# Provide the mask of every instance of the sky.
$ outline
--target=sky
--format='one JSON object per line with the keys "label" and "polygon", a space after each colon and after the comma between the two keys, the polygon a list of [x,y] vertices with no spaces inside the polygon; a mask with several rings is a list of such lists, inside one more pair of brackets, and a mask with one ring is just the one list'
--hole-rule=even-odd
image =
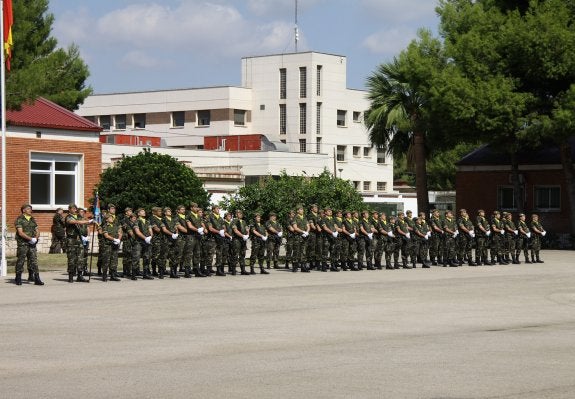
{"label": "sky", "polygon": [[[82,57],[90,69],[88,83],[96,93],[103,93],[217,86],[238,86],[241,82],[241,57],[294,52],[295,0],[50,0],[49,11],[54,14],[53,35],[64,48],[73,43],[79,46]],[[298,0],[299,51],[314,51],[347,56],[347,84],[348,88],[363,89],[367,78],[380,63],[390,61],[415,38],[418,28],[428,28],[435,32],[439,21],[435,13],[436,0]]]}

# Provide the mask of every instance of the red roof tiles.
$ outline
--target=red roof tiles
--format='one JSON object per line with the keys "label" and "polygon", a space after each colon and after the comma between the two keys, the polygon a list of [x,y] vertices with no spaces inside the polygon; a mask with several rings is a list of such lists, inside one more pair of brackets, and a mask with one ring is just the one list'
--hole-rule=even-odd
{"label": "red roof tiles", "polygon": [[7,110],[6,115],[7,125],[57,129],[61,130],[88,131],[99,132],[103,129],[98,125],[58,105],[46,99],[40,97],[30,104],[23,104],[20,111]]}

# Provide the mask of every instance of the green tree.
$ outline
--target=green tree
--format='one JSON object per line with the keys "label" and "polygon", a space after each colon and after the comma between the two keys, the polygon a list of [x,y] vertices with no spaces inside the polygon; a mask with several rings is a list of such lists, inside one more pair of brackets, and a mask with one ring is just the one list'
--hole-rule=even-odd
{"label": "green tree", "polygon": [[[501,0],[442,0],[437,10],[440,17],[440,33],[444,40],[446,55],[451,61],[435,82],[434,108],[441,111],[446,119],[466,128],[452,133],[462,139],[488,141],[510,152],[513,172],[517,176],[518,167],[515,155],[519,148],[551,140],[558,144],[561,150],[563,167],[568,187],[571,210],[571,228],[575,235],[575,181],[569,138],[575,134],[575,130],[568,128],[572,105],[571,92],[575,79],[575,4],[561,0],[539,0],[523,1]],[[514,178],[517,208],[521,210],[523,202],[518,178]]]}
{"label": "green tree", "polygon": [[174,210],[179,203],[189,207],[191,202],[196,202],[201,208],[209,205],[209,194],[204,190],[201,180],[195,175],[194,171],[171,156],[152,152],[148,149],[134,156],[124,157],[114,166],[107,169],[102,173],[100,182],[94,190],[98,192],[103,207],[112,202],[120,209],[127,207],[137,208],[142,207],[149,211],[153,206],[169,206]]}
{"label": "green tree", "polygon": [[361,209],[363,205],[363,197],[353,188],[349,182],[335,177],[326,170],[318,176],[289,176],[284,172],[277,178],[270,176],[264,178],[258,183],[243,187],[234,195],[225,198],[222,202],[222,207],[233,212],[238,209],[242,210],[247,218],[252,219],[256,211],[262,212],[263,216],[267,217],[271,211],[278,213],[278,219],[284,221],[290,210],[301,204],[306,207],[313,203],[323,206],[330,206],[336,209]]}
{"label": "green tree", "polygon": [[89,75],[88,67],[80,57],[78,47],[73,44],[66,49],[58,48],[57,40],[50,36],[54,17],[48,10],[48,0],[13,0],[14,23],[13,28],[13,40],[14,44],[11,62],[11,70],[7,73],[6,85],[7,107],[13,109],[18,109],[25,101],[32,101],[40,96],[44,97],[70,110],[76,109],[92,91],[91,87],[86,86],[85,82]]}

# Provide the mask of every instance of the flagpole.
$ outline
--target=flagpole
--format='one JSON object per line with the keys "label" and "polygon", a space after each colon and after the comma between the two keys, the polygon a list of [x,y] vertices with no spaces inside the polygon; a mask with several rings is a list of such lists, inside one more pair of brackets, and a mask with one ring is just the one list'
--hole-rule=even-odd
{"label": "flagpole", "polygon": [[5,63],[5,55],[4,20],[4,0],[0,0],[1,5],[2,17],[0,20],[0,30],[2,37],[2,46],[0,59],[1,69],[1,131],[2,135],[1,146],[1,155],[2,181],[1,190],[2,196],[1,207],[1,221],[2,225],[1,236],[1,254],[0,277],[5,277],[7,274],[6,249],[6,239],[7,235],[6,220],[6,144],[6,93],[5,82],[6,78]]}

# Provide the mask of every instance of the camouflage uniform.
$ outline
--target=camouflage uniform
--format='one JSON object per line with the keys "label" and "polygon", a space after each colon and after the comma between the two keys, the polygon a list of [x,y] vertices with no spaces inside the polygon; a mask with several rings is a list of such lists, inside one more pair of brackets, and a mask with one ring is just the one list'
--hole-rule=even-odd
{"label": "camouflage uniform", "polygon": [[442,228],[442,223],[441,219],[436,211],[435,211],[430,219],[429,223],[432,233],[430,239],[430,257],[433,265],[441,264],[443,261],[442,256],[443,252],[443,248],[444,234]]}
{"label": "camouflage uniform", "polygon": [[[267,274],[268,272],[264,270],[263,265],[265,255],[266,243],[268,238],[265,225],[260,221],[256,219],[251,227],[250,232],[251,244],[250,267],[250,274],[255,274],[255,270],[256,260],[259,266],[261,274]],[[262,237],[256,235],[256,232],[262,236]]]}
{"label": "camouflage uniform", "polygon": [[[355,237],[357,233],[350,213],[347,213],[347,215],[342,221],[342,225],[343,231],[341,245],[341,256],[342,262],[345,262],[345,266],[344,271],[347,267],[352,270],[358,270],[354,265],[352,249],[352,244],[355,243]],[[342,266],[343,269],[343,263]]]}
{"label": "camouflage uniform", "polygon": [[416,255],[420,260],[424,268],[429,268],[430,264],[428,262],[429,243],[430,231],[429,226],[424,219],[418,218],[414,226],[414,234],[416,251]]}
{"label": "camouflage uniform", "polygon": [[[178,244],[181,235],[178,230],[177,226],[179,225],[178,217],[173,217],[168,215],[164,215],[163,220],[163,224],[166,230],[168,230],[171,234],[170,236],[164,232],[164,238],[162,243],[163,247],[161,251],[160,268],[161,271],[165,271],[167,262],[169,260],[170,274],[170,278],[179,278],[178,274],[179,260],[180,259],[179,252],[182,248]],[[173,236],[176,234],[178,235],[174,240]]]}
{"label": "camouflage uniform", "polygon": [[164,245],[164,238],[165,234],[162,231],[162,226],[164,226],[161,215],[161,211],[159,216],[153,209],[153,213],[149,220],[153,233],[150,252],[151,256],[151,263],[152,275],[158,276],[158,269],[161,262],[162,256],[162,248]]}
{"label": "camouflage uniform", "polygon": [[72,277],[76,274],[78,275],[78,281],[84,281],[82,276],[83,272],[83,253],[84,249],[82,244],[81,231],[78,226],[80,225],[70,223],[73,221],[78,220],[78,215],[70,213],[66,217],[66,231],[67,241],[66,245],[67,251],[67,269],[70,283],[72,281]]}
{"label": "camouflage uniform", "polygon": [[[193,269],[196,276],[204,275],[200,270],[202,253],[202,237],[208,233],[202,229],[205,229],[203,221],[200,213],[190,212],[187,217],[187,223],[183,224],[187,229],[183,251],[185,277],[191,277],[191,270]],[[198,230],[202,231],[203,235],[190,228],[191,226]]]}
{"label": "camouflage uniform", "polygon": [[65,252],[66,240],[65,223],[65,219],[63,215],[58,212],[62,209],[59,208],[54,216],[51,230],[52,236],[52,240],[51,245],[49,251],[50,254],[60,253],[61,251]]}
{"label": "camouflage uniform", "polygon": [[211,275],[212,271],[213,259],[215,254],[215,259],[216,275],[221,276],[225,276],[222,259],[222,254],[224,237],[221,237],[223,233],[225,236],[224,219],[219,214],[219,208],[216,208],[216,210],[209,213],[206,226],[209,232],[207,236],[206,246],[207,250],[205,259],[205,263],[208,268],[208,271]]}
{"label": "camouflage uniform", "polygon": [[307,219],[310,226],[309,236],[307,237],[306,244],[306,254],[310,269],[315,267],[319,269],[320,265],[320,262],[324,261],[325,255],[323,251],[324,248],[323,237],[319,223],[321,219],[317,212],[311,211],[307,214]]}
{"label": "camouflage uniform", "polygon": [[456,262],[455,239],[454,234],[458,232],[455,218],[446,215],[445,220],[444,218],[442,228],[445,233],[444,241],[444,245],[443,266],[447,266],[448,262],[452,266],[458,266],[458,263]]}
{"label": "camouflage uniform", "polygon": [[525,221],[525,216],[522,214],[518,223],[519,237],[517,241],[516,252],[515,256],[518,261],[521,250],[523,250],[524,255],[526,263],[532,263],[529,258],[529,246],[531,233],[530,229]]}
{"label": "camouflage uniform", "polygon": [[232,269],[232,238],[234,235],[232,222],[231,217],[229,220],[226,216],[224,219],[224,224],[225,236],[222,241],[222,266],[228,265],[228,272],[233,275],[236,275],[236,270],[234,266]]}
{"label": "camouflage uniform", "polygon": [[293,225],[295,214],[290,214],[286,221],[286,229],[285,227],[286,235],[285,258],[285,267],[289,269],[289,264],[293,262],[293,254],[294,238]]}
{"label": "camouflage uniform", "polygon": [[506,221],[505,230],[505,236],[507,244],[506,245],[507,254],[506,255],[511,257],[513,264],[518,264],[520,263],[518,259],[515,255],[516,243],[519,233],[517,228],[515,224],[512,219],[511,214],[508,214]]}
{"label": "camouflage uniform", "polygon": [[[339,271],[337,267],[337,263],[339,258],[339,249],[338,245],[339,243],[337,237],[339,234],[337,230],[336,220],[331,214],[331,210],[328,210],[328,214],[322,219],[322,224],[324,231],[323,233],[325,245],[322,253],[325,255],[329,254],[330,264],[330,271]],[[322,261],[321,270],[323,271],[327,271],[327,263]],[[334,234],[336,235],[334,238]]]}
{"label": "camouflage uniform", "polygon": [[365,213],[358,223],[360,223],[358,247],[358,267],[360,270],[363,269],[363,263],[364,257],[366,261],[366,265],[368,270],[374,270],[372,263],[372,255],[373,249],[372,245],[373,235],[373,225],[371,219],[368,214],[367,216]]}
{"label": "camouflage uniform", "polygon": [[386,269],[393,269],[391,262],[391,257],[393,253],[394,245],[393,246],[394,237],[389,236],[390,231],[395,236],[393,225],[386,219],[381,218],[378,227],[379,228],[380,236],[379,240],[381,244],[381,250],[385,255]]}
{"label": "camouflage uniform", "polygon": [[417,241],[414,232],[415,227],[415,223],[413,219],[412,220],[412,215],[411,211],[407,211],[404,219],[408,226],[408,230],[410,233],[410,238],[407,243],[406,251],[410,258],[413,267],[415,267],[417,254],[417,247],[416,249]]}
{"label": "camouflage uniform", "polygon": [[246,255],[247,243],[247,238],[249,235],[249,228],[246,222],[242,218],[238,217],[232,222],[232,226],[234,233],[232,236],[232,257],[231,262],[232,268],[234,271],[239,263],[242,276],[243,275],[247,275],[250,273],[246,271],[245,259]]}
{"label": "camouflage uniform", "polygon": [[102,277],[103,281],[107,281],[108,275],[108,271],[112,281],[120,281],[117,277],[118,251],[121,242],[122,232],[121,226],[117,223],[106,221],[99,229],[99,233],[101,233],[103,238],[101,246],[99,249],[100,253],[99,257],[102,257]]}
{"label": "camouflage uniform", "polygon": [[[459,239],[458,254],[458,258],[460,266],[465,259],[467,259],[469,266],[474,266],[477,264],[473,260],[472,253],[472,249],[473,239],[475,235],[474,227],[472,222],[469,217],[466,215],[460,217],[458,221],[458,226],[460,230]],[[467,230],[468,232],[464,231]]]}
{"label": "camouflage uniform", "polygon": [[[133,279],[137,275],[139,268],[140,259],[142,259],[142,273],[143,279],[153,279],[150,268],[151,256],[151,240],[150,233],[151,229],[150,222],[142,216],[139,215],[133,228],[135,235],[135,242],[133,252],[132,267],[133,265],[132,275]],[[150,244],[136,234],[138,230],[145,238],[149,237]]]}
{"label": "camouflage uniform", "polygon": [[506,260],[504,259],[502,249],[503,251],[504,231],[505,227],[503,221],[499,219],[499,214],[494,214],[491,224],[492,229],[491,246],[491,250],[492,256],[496,253],[497,261],[501,264],[508,264]]}
{"label": "camouflage uniform", "polygon": [[[127,208],[126,212],[123,217],[119,222],[123,232],[122,241],[122,267],[123,277],[127,278],[131,276],[132,266],[132,238],[130,234],[133,234],[130,219],[131,209]],[[129,209],[130,213],[127,213]]]}
{"label": "camouflage uniform", "polygon": [[476,217],[476,230],[475,228],[476,236],[476,260],[475,262],[479,265],[483,264],[488,266],[495,263],[490,261],[489,259],[494,259],[494,255],[491,250],[491,257],[488,256],[488,250],[491,233],[491,229],[489,224],[486,218],[481,214]]}
{"label": "camouflage uniform", "polygon": [[[22,284],[21,276],[23,272],[25,262],[35,281],[35,285],[44,285],[40,280],[37,259],[37,250],[36,245],[39,235],[38,225],[34,217],[30,215],[25,214],[25,209],[30,206],[27,204],[22,207],[23,213],[15,219],[15,224],[16,232],[15,237],[17,244],[17,260],[15,269],[16,275],[15,282],[18,286]],[[32,242],[20,236],[18,230],[20,229],[22,233],[36,241]]]}
{"label": "camouflage uniform", "polygon": [[[409,231],[409,226],[405,218],[398,217],[396,225],[396,234],[401,240],[400,249],[401,247],[401,252],[402,264],[403,268],[409,268],[407,269],[413,268],[408,265],[408,257],[411,246],[411,233]],[[410,237],[406,237],[409,233]]]}
{"label": "camouflage uniform", "polygon": [[532,238],[531,255],[533,263],[545,263],[540,258],[541,242],[542,238],[546,233],[542,226],[538,220],[533,217],[537,215],[532,215],[532,220],[530,225],[532,233]]}
{"label": "camouflage uniform", "polygon": [[[271,220],[266,221],[265,225],[268,235],[268,239],[266,242],[266,265],[268,269],[271,267],[271,263],[273,263],[275,269],[279,268],[278,262],[279,260],[279,253],[281,245],[283,233],[281,225],[277,220],[273,220],[269,219]],[[274,233],[271,229],[275,230]]]}
{"label": "camouflage uniform", "polygon": [[[305,237],[308,233],[303,234],[296,231],[294,234],[293,261],[292,271],[295,273],[300,266],[302,272],[309,272],[309,270],[306,266],[305,259],[305,251],[306,239]],[[308,225],[307,220],[304,215],[297,214],[294,218],[293,224],[294,228],[296,227],[302,231],[307,233]]]}

